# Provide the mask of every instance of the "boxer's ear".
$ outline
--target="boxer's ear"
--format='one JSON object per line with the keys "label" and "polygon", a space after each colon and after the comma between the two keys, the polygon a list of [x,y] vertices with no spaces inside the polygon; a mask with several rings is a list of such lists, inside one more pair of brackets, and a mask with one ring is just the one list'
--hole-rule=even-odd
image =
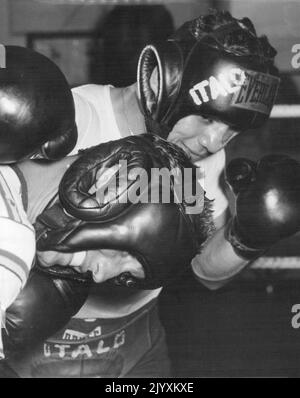
{"label": "boxer's ear", "polygon": [[156,99],[157,99],[158,95],[158,89],[159,85],[158,78],[158,69],[159,68],[155,67],[151,75],[150,80],[150,87],[154,94]]}

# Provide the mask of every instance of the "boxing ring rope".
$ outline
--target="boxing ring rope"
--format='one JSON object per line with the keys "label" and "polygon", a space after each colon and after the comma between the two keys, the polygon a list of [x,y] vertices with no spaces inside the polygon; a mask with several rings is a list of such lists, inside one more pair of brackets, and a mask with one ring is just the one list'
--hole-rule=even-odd
{"label": "boxing ring rope", "polygon": [[[300,235],[299,238],[299,256],[281,257],[266,257],[264,256],[255,261],[251,266],[251,269],[274,270],[300,270]],[[270,118],[275,119],[300,118],[300,105],[296,104],[278,104],[273,107]]]}
{"label": "boxing ring rope", "polygon": [[300,118],[300,105],[296,104],[278,104],[273,107],[270,117],[274,119],[283,118]]}
{"label": "boxing ring rope", "polygon": [[299,257],[294,256],[288,257],[262,257],[257,260],[251,265],[251,269],[261,269],[266,270],[268,269],[273,270],[271,269],[278,270],[300,270],[300,254],[299,252]]}

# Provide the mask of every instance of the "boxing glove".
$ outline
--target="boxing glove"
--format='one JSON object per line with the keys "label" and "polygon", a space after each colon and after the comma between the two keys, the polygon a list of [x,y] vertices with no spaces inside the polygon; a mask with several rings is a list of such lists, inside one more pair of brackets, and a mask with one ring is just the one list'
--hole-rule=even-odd
{"label": "boxing glove", "polygon": [[29,157],[34,157],[50,159],[56,159],[66,156],[75,146],[77,139],[77,129],[75,121],[75,107],[71,91],[65,77],[57,66],[48,58],[30,49],[16,46],[5,46],[5,67],[0,69],[0,88],[1,92],[0,109],[0,163],[13,163]]}
{"label": "boxing glove", "polygon": [[226,169],[226,179],[235,194],[235,214],[227,229],[227,237],[238,255],[249,260],[259,256],[277,241],[295,234],[300,229],[300,164],[295,160],[285,155],[268,155],[256,163],[243,158],[235,159],[229,163]]}
{"label": "boxing glove", "polygon": [[[102,144],[88,151],[71,165],[62,178],[59,189],[59,201],[40,215],[36,221],[37,241],[37,250],[44,251],[74,252],[88,250],[111,249],[125,251],[136,257],[143,267],[145,275],[143,280],[124,273],[114,279],[114,283],[146,289],[153,289],[168,283],[183,272],[200,249],[201,245],[207,238],[212,225],[209,201],[204,198],[204,192],[200,186],[198,201],[200,205],[198,214],[186,214],[185,203],[155,203],[139,201],[135,204],[130,201],[130,194],[135,192],[141,187],[138,179],[129,180],[130,172],[137,168],[143,169],[149,178],[141,193],[142,197],[150,199],[149,193],[151,189],[160,189],[159,183],[156,187],[151,186],[151,169],[166,167],[170,169],[177,166],[194,168],[180,149],[156,136],[148,135],[140,135]],[[97,194],[102,187],[93,190],[98,178],[107,170],[126,160],[127,164],[126,178],[121,178],[121,172],[117,172],[118,188],[114,196],[110,197],[103,191],[103,201],[99,200]]]}
{"label": "boxing glove", "polygon": [[3,329],[3,339],[4,353],[6,358],[22,354],[40,342],[42,342],[60,329],[75,315],[84,303],[88,295],[89,289],[89,284],[81,282],[75,279],[70,279],[64,278],[60,275],[56,277],[42,273],[37,268],[33,268],[26,285],[13,303],[6,311],[6,318],[5,329]]}

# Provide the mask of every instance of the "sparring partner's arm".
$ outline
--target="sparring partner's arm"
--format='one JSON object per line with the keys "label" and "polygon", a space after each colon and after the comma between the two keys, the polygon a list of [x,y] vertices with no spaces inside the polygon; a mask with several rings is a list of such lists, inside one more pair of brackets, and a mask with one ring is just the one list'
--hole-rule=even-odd
{"label": "sparring partner's arm", "polygon": [[[226,225],[221,226],[208,241],[204,247],[200,255],[197,255],[192,261],[192,268],[196,278],[206,287],[213,290],[221,287],[228,282],[243,269],[249,262],[249,261],[237,255],[231,243],[226,239]],[[225,213],[221,216],[222,220],[226,217]],[[216,220],[219,226],[221,220]]]}
{"label": "sparring partner's arm", "polygon": [[225,163],[225,151],[221,150],[215,154],[205,159],[197,165],[200,169],[203,176],[200,182],[206,192],[206,196],[213,201],[213,218],[215,226],[215,233],[210,238],[202,249],[201,253],[194,258],[191,265],[196,279],[209,289],[215,289],[219,288],[229,281],[232,277],[245,267],[245,265],[249,262],[236,255],[230,243],[226,240],[225,233],[225,227],[230,217],[230,213],[228,193],[225,189],[224,173]]}
{"label": "sparring partner's arm", "polygon": [[249,261],[242,258],[236,254],[232,246],[226,238],[226,226],[231,217],[229,208],[226,208],[221,214],[214,218],[215,232],[209,239],[204,246],[200,254],[193,258],[191,265],[196,279],[209,289],[214,290],[219,288],[227,283],[247,265]]}
{"label": "sparring partner's arm", "polygon": [[226,168],[226,180],[234,195],[234,214],[226,225],[217,231],[205,247],[202,253],[193,262],[192,267],[199,279],[205,282],[208,287],[216,288],[227,281],[242,269],[249,262],[261,256],[273,245],[280,240],[291,236],[300,230],[300,164],[295,160],[285,155],[269,155],[256,162],[244,158],[232,160]]}
{"label": "sparring partner's arm", "polygon": [[[6,310],[16,298],[25,284],[27,280],[29,272],[32,266],[35,254],[35,235],[33,227],[29,222],[23,207],[22,200],[19,194],[20,190],[20,185],[18,180],[12,169],[7,166],[2,166],[0,172],[0,227],[0,242],[1,240],[0,252],[0,329],[5,328],[5,314]],[[0,358],[3,358],[2,333],[1,329],[0,338]]]}

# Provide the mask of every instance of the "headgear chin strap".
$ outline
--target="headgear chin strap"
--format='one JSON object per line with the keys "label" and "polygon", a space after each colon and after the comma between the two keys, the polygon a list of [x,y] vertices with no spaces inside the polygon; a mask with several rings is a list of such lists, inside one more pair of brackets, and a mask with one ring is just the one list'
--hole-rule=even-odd
{"label": "headgear chin strap", "polygon": [[[254,33],[244,29],[238,22],[233,22],[199,38],[183,25],[169,40],[159,45],[147,45],[141,53],[138,65],[138,94],[149,132],[153,132],[166,138],[170,131],[178,120],[186,116],[194,114],[220,121],[238,130],[260,127],[268,118],[275,100],[280,80],[272,63],[272,58],[266,58],[261,47],[258,47],[258,55],[249,55],[241,50],[227,51],[221,39],[230,33],[234,35],[247,35],[255,41],[256,46],[260,46]],[[157,78],[155,90],[151,85],[151,75],[157,67]]]}

